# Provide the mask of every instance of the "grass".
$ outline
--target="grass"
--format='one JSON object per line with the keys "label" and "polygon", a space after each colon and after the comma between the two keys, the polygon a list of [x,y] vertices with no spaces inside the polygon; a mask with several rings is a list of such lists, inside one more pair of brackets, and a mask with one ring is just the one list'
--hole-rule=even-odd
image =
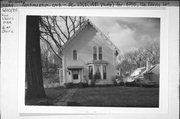
{"label": "grass", "polygon": [[60,88],[45,88],[46,97],[42,98],[38,99],[40,98],[30,99],[26,99],[25,102],[26,105],[46,105],[46,106],[50,105],[54,105],[54,103],[53,103],[56,98],[60,96],[61,97],[62,97],[66,94],[67,90],[68,89]]}
{"label": "grass", "polygon": [[[120,107],[158,107],[159,105],[159,88],[150,88],[132,87],[121,87],[115,86],[117,87],[97,87],[83,88],[79,88],[76,93],[75,93],[71,99],[72,103],[73,101],[75,105],[76,104],[83,106],[95,106]],[[70,106],[73,106],[73,102],[72,105]]]}
{"label": "grass", "polygon": [[[68,106],[86,106],[113,107],[158,107],[159,105],[159,88],[153,88],[133,87],[125,87],[116,86],[112,87],[94,87],[82,88],[78,88],[76,92],[74,94],[70,99],[70,102],[67,103]],[[70,89],[58,88],[45,88],[45,90],[47,97],[46,99],[36,100],[31,100],[27,101],[29,105],[54,105],[54,103],[53,103],[56,99],[60,97],[60,98],[67,94],[67,91]]]}
{"label": "grass", "polygon": [[48,98],[52,99],[53,100],[60,96],[61,97],[62,97],[66,94],[68,89],[60,88],[45,88],[45,92]]}

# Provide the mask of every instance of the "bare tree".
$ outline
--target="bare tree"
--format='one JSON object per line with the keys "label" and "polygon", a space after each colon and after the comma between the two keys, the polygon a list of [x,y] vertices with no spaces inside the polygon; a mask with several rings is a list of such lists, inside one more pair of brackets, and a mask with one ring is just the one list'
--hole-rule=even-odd
{"label": "bare tree", "polygon": [[131,51],[126,53],[119,58],[122,59],[121,63],[117,66],[120,71],[121,69],[121,73],[125,73],[124,74],[128,72],[132,72],[133,70],[137,68],[144,67],[146,66],[146,62],[147,60],[151,62],[152,65],[157,64],[158,64],[160,59],[159,60],[160,56],[160,46],[158,42],[153,42],[153,43],[148,46],[149,47],[144,48],[140,48],[137,50]]}
{"label": "bare tree", "polygon": [[154,42],[147,48],[146,49],[147,53],[149,57],[149,59],[152,64],[158,64],[159,63],[160,55],[160,44],[158,42]]}
{"label": "bare tree", "polygon": [[49,45],[44,41],[42,39],[40,43],[41,47],[41,59],[43,72],[48,72],[49,71],[49,67],[50,61],[49,63],[49,58],[51,54],[50,53],[51,49],[50,51]]}
{"label": "bare tree", "polygon": [[60,51],[62,50],[62,46],[66,43],[77,30],[85,23],[86,19],[84,17],[80,16],[79,17],[77,16],[71,17],[73,16],[43,16],[42,18],[41,16],[40,27],[40,31],[41,35],[40,36],[41,40],[43,40],[48,44],[50,48],[57,57],[61,60],[61,56]]}
{"label": "bare tree", "polygon": [[85,18],[81,17],[71,17],[63,16],[59,17],[55,16],[46,16],[42,17],[36,16],[28,16],[27,18],[26,43],[26,75],[27,87],[26,98],[30,99],[31,98],[39,98],[46,97],[43,85],[42,73],[41,56],[40,39],[46,42],[54,54],[60,59],[61,59],[61,55],[57,52],[60,51],[65,42],[67,42],[70,38],[85,22]]}

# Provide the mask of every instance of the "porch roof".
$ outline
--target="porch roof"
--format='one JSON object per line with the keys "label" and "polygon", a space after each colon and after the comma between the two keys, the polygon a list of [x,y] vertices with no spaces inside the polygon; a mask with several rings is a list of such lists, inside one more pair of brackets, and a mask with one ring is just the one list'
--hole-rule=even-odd
{"label": "porch roof", "polygon": [[75,70],[80,70],[84,68],[85,67],[81,66],[76,65],[74,66],[68,66],[67,69],[70,70],[77,69]]}
{"label": "porch roof", "polygon": [[104,60],[93,60],[87,63],[88,64],[108,64],[108,62]]}

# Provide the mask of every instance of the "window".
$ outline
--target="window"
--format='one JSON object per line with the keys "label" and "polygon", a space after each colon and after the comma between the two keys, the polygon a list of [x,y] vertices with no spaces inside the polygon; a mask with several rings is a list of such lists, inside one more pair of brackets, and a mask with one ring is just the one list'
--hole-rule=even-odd
{"label": "window", "polygon": [[95,45],[93,48],[93,60],[97,60],[97,47]]}
{"label": "window", "polygon": [[75,50],[73,50],[73,60],[77,60],[77,51]]}
{"label": "window", "polygon": [[99,47],[99,60],[102,60],[102,47]]}
{"label": "window", "polygon": [[103,66],[103,79],[106,79],[106,66]]}

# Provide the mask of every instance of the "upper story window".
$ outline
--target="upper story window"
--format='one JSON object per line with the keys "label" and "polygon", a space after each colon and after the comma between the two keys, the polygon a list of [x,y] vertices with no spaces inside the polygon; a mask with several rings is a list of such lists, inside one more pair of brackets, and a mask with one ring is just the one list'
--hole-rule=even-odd
{"label": "upper story window", "polygon": [[99,50],[99,60],[102,60],[102,47],[100,45]]}
{"label": "upper story window", "polygon": [[77,50],[73,50],[73,60],[77,60]]}
{"label": "upper story window", "polygon": [[95,45],[93,48],[93,60],[97,60],[97,47]]}

